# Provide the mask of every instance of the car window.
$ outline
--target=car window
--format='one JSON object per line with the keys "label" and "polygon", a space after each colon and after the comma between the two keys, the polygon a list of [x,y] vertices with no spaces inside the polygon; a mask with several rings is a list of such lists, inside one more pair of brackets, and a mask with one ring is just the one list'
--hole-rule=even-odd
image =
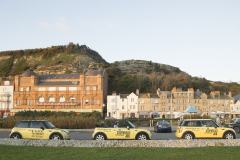
{"label": "car window", "polygon": [[29,122],[23,121],[21,122],[20,122],[14,127],[21,128],[28,128],[28,126]]}
{"label": "car window", "polygon": [[217,127],[215,123],[212,121],[202,121],[202,127]]}
{"label": "car window", "polygon": [[46,127],[43,122],[39,121],[34,121],[30,123],[30,128],[42,128],[40,127],[46,128]]}
{"label": "car window", "polygon": [[46,125],[48,129],[54,129],[56,127],[48,121],[45,121],[45,125]]}
{"label": "car window", "polygon": [[197,127],[201,127],[201,121],[185,121],[182,123],[182,126]]}

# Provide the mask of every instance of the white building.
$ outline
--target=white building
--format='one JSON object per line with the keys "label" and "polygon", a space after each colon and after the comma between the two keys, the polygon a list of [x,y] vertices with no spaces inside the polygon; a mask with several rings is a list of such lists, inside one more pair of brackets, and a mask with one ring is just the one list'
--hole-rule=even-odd
{"label": "white building", "polygon": [[10,116],[11,112],[10,114],[10,109],[13,109],[13,97],[14,93],[13,95],[14,89],[14,82],[9,81],[5,80],[6,81],[2,81],[0,85],[0,117],[2,118],[6,118],[4,117]]}
{"label": "white building", "polygon": [[133,93],[129,94],[122,94],[116,95],[115,91],[112,95],[107,96],[107,115],[108,117],[112,117],[117,119],[134,118],[138,117],[138,97],[137,95]]}

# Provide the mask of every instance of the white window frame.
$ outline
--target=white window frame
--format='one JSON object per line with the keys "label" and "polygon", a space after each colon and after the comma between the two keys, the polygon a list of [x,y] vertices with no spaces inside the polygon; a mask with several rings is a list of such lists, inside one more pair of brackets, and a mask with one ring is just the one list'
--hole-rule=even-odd
{"label": "white window frame", "polygon": [[55,98],[53,97],[49,97],[49,102],[55,102]]}
{"label": "white window frame", "polygon": [[77,87],[69,87],[69,91],[77,91]]}
{"label": "white window frame", "polygon": [[44,97],[39,97],[38,101],[40,102],[44,102],[45,101]]}
{"label": "white window frame", "polygon": [[39,86],[38,91],[45,91],[45,87],[40,87]]}
{"label": "white window frame", "polygon": [[59,102],[65,102],[65,98],[66,97],[62,96],[59,98]]}
{"label": "white window frame", "polygon": [[56,87],[48,87],[48,91],[56,91]]}
{"label": "white window frame", "polygon": [[66,87],[59,87],[58,90],[61,91],[66,91]]}

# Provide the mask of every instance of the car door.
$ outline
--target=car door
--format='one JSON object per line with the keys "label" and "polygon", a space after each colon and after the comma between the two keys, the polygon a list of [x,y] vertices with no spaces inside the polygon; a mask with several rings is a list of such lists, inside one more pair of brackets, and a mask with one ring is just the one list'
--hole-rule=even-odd
{"label": "car door", "polygon": [[29,127],[28,137],[31,139],[48,139],[49,137],[49,133],[44,124],[42,121],[33,121],[31,122],[30,123],[30,129]]}
{"label": "car door", "polygon": [[15,131],[20,133],[21,134],[23,139],[28,138],[30,137],[28,137],[29,127],[29,121],[22,121],[20,122],[19,122],[15,128],[16,128]]}
{"label": "car door", "polygon": [[120,127],[118,128],[113,128],[113,133],[112,131],[113,135],[113,138],[116,139],[135,139],[134,132],[135,134],[135,130],[134,128],[124,127]]}
{"label": "car door", "polygon": [[201,137],[204,138],[221,138],[222,136],[222,132],[223,132],[220,127],[219,127],[212,121],[210,120],[206,120],[208,121],[202,121],[201,133]]}

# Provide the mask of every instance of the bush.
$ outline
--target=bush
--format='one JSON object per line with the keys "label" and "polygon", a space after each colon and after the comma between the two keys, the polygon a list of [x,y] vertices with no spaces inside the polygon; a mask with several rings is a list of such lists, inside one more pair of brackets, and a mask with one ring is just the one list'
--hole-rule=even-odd
{"label": "bush", "polygon": [[95,125],[101,123],[102,117],[101,113],[96,111],[89,113],[83,113],[79,115],[78,116],[76,112],[61,112],[43,111],[37,112],[39,111],[23,111],[15,114],[15,116],[5,118],[1,126],[3,128],[12,128],[16,125],[18,121],[23,120],[47,120],[51,122],[55,127],[65,129],[84,129],[95,128]]}

